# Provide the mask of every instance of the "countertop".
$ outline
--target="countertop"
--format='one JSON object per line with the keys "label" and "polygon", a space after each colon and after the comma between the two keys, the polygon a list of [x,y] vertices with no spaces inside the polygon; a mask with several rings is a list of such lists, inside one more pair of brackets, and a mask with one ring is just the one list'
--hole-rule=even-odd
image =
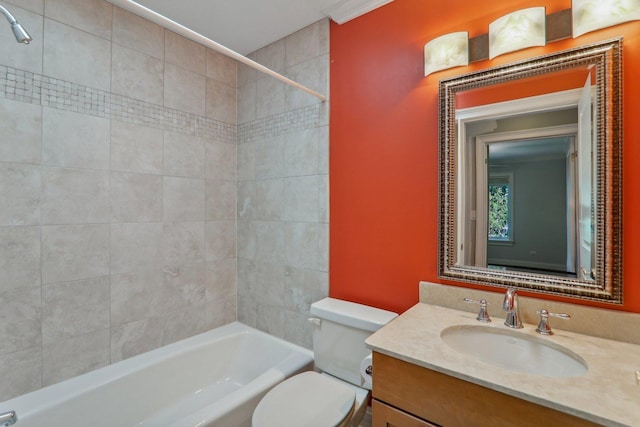
{"label": "countertop", "polygon": [[424,303],[419,303],[369,337],[366,342],[370,349],[402,360],[544,406],[608,426],[640,426],[640,388],[636,380],[636,371],[640,369],[640,345],[594,337],[556,329],[553,336],[543,336],[535,332],[536,325],[526,324],[524,328],[516,330],[519,334],[529,335],[553,342],[577,354],[587,363],[588,371],[580,377],[554,378],[512,371],[477,360],[473,356],[459,352],[448,346],[441,338],[440,332],[448,327],[458,325],[481,325],[491,328],[508,329],[500,318],[484,325],[475,319],[476,314]]}

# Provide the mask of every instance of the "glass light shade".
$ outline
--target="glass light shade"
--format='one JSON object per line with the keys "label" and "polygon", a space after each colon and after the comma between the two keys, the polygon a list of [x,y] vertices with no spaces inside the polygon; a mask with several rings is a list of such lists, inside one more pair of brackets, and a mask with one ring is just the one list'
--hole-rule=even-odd
{"label": "glass light shade", "polygon": [[434,72],[459,66],[465,66],[469,64],[468,41],[468,32],[454,32],[436,38],[427,43],[424,47],[425,75],[426,76]]}
{"label": "glass light shade", "polygon": [[504,16],[496,20],[489,25],[489,58],[493,58],[499,55],[529,47],[536,46],[544,46],[546,42],[545,26],[546,16],[544,7],[534,7],[517,11]]}
{"label": "glass light shade", "polygon": [[583,34],[596,30],[626,22],[640,19],[640,0],[572,0],[573,38],[577,37]]}

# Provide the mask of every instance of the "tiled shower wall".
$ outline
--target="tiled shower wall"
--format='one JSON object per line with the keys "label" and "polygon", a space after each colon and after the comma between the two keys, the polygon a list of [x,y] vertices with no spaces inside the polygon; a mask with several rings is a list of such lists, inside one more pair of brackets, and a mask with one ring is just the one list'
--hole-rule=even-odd
{"label": "tiled shower wall", "polygon": [[8,26],[0,32],[0,379],[0,401],[117,361],[236,319],[236,62],[100,0],[4,0],[5,4],[35,39],[28,47],[16,43]]}
{"label": "tiled shower wall", "polygon": [[[329,147],[328,124],[328,102],[323,103],[312,96],[240,65],[238,76],[238,204],[238,320],[290,341],[311,348],[312,329],[307,321],[310,303],[328,295],[328,157]],[[250,55],[255,60],[323,94],[328,95],[329,45],[329,20],[324,20],[303,29]]]}

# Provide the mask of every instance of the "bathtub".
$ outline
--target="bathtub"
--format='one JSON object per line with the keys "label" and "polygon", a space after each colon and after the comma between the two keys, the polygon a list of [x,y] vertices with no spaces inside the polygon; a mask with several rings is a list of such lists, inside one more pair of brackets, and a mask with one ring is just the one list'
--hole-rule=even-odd
{"label": "bathtub", "polygon": [[313,355],[310,351],[236,322],[134,357],[1,403],[0,413],[12,410],[19,416],[15,427],[134,427],[187,427],[204,426],[227,427],[249,426],[254,408],[267,391],[285,378],[313,367]]}

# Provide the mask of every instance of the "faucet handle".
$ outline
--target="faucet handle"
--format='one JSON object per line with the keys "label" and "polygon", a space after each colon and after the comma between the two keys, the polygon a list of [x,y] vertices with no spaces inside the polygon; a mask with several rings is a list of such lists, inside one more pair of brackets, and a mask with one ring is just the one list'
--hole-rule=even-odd
{"label": "faucet handle", "polygon": [[467,303],[472,303],[480,305],[480,310],[476,318],[479,321],[485,323],[491,322],[491,320],[487,308],[489,304],[486,299],[482,299],[478,300],[468,298],[464,298],[463,301]]}
{"label": "faucet handle", "polygon": [[564,313],[552,313],[545,309],[542,309],[535,312],[540,315],[540,321],[535,331],[543,335],[553,335],[554,333],[551,328],[549,324],[549,317],[553,317],[563,319],[569,319],[572,317],[568,314]]}

